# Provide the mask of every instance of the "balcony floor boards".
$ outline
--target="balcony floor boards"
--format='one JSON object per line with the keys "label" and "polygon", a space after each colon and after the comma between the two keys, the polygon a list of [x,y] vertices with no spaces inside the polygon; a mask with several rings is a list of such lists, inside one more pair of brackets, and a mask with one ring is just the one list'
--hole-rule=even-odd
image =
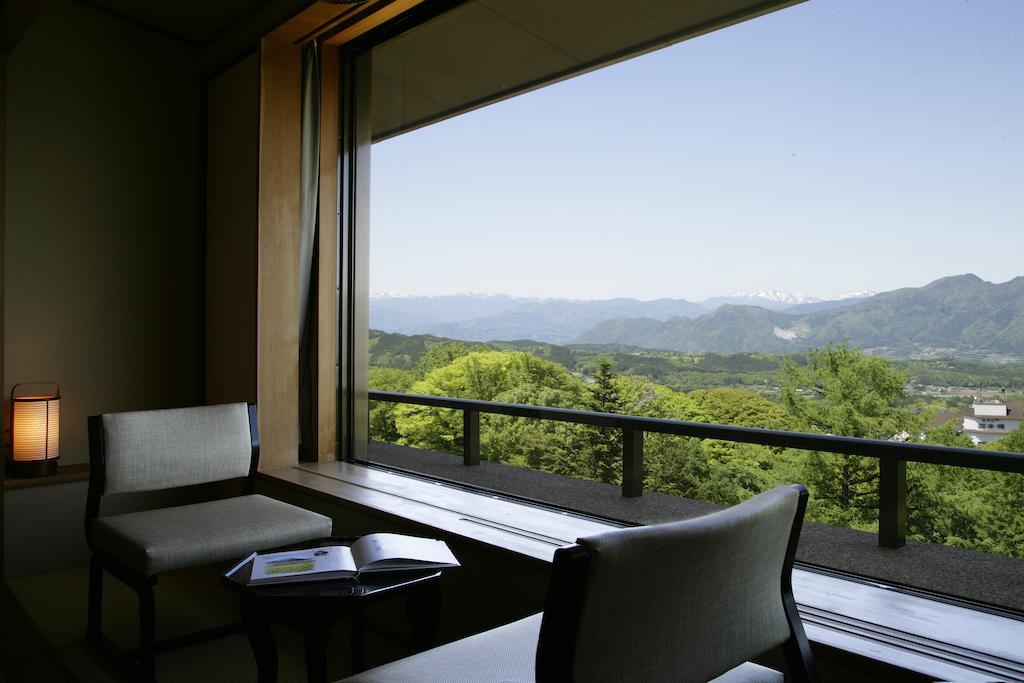
{"label": "balcony floor boards", "polygon": [[[797,558],[799,562],[865,576],[891,584],[920,587],[973,602],[1005,606],[1024,614],[1024,560],[986,553],[909,540],[906,547],[897,550],[879,547],[876,534],[806,521]],[[640,524],[655,523],[695,517],[719,509],[718,505],[660,493],[645,493],[641,498],[623,498],[618,486],[488,462],[472,467],[463,467],[461,457],[379,442],[371,442],[369,453],[371,462],[398,468],[578,510],[591,515]]]}

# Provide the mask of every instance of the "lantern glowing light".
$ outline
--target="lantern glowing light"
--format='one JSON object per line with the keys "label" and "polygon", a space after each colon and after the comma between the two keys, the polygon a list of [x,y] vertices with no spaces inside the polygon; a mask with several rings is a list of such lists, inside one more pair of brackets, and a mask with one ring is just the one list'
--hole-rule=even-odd
{"label": "lantern glowing light", "polygon": [[17,396],[18,387],[29,386],[28,384],[19,384],[14,386],[11,393],[12,429],[12,440],[10,456],[11,473],[17,477],[26,477],[50,475],[55,474],[59,452],[60,390],[59,386],[54,383],[55,392]]}

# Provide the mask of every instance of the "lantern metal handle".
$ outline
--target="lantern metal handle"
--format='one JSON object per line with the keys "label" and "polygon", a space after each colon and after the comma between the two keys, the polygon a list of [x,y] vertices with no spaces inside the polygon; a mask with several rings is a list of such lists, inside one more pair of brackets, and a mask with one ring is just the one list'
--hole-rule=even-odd
{"label": "lantern metal handle", "polygon": [[16,398],[15,393],[18,388],[23,386],[40,385],[52,385],[56,390],[52,395],[42,396],[37,399],[38,400],[58,398],[60,397],[60,386],[58,383],[51,381],[37,381],[35,382],[25,382],[16,384],[12,387],[11,394],[11,399],[13,402]]}

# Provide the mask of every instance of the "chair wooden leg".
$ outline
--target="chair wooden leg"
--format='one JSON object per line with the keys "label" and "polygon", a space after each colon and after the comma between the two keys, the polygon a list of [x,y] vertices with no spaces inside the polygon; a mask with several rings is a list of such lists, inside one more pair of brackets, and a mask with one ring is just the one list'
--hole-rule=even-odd
{"label": "chair wooden leg", "polygon": [[278,675],[278,653],[273,624],[268,614],[257,607],[254,599],[241,598],[241,610],[248,639],[257,662],[257,683],[276,683]]}
{"label": "chair wooden leg", "polygon": [[304,630],[306,663],[307,669],[307,683],[327,683],[327,675],[326,658],[328,641],[333,620],[325,619],[326,620],[313,619]]}
{"label": "chair wooden leg", "polygon": [[[792,680],[801,683],[816,683],[818,679],[813,661],[802,650],[801,645],[796,639],[792,638],[783,643],[782,648],[789,672]],[[804,645],[810,650],[805,640]]]}
{"label": "chair wooden leg", "polygon": [[441,612],[441,594],[439,581],[432,581],[424,587],[410,594],[406,599],[406,611],[407,619],[413,624],[412,641],[413,652],[419,653],[434,647],[439,628]]}
{"label": "chair wooden leg", "polygon": [[798,683],[817,683],[818,679],[814,658],[799,615],[791,590],[787,590],[783,594],[784,609],[790,629],[790,637],[781,645],[790,676],[787,680],[792,680]]}
{"label": "chair wooden leg", "polygon": [[92,644],[100,645],[102,638],[102,613],[103,565],[101,559],[95,555],[90,558],[89,573],[88,604],[87,613],[87,638]]}
{"label": "chair wooden leg", "polygon": [[155,679],[155,605],[153,583],[144,580],[137,588],[139,599],[139,664],[140,680],[144,683],[153,683]]}
{"label": "chair wooden leg", "polygon": [[365,660],[365,623],[363,617],[363,610],[357,606],[351,610],[350,627],[350,666],[352,674],[360,673],[366,669]]}

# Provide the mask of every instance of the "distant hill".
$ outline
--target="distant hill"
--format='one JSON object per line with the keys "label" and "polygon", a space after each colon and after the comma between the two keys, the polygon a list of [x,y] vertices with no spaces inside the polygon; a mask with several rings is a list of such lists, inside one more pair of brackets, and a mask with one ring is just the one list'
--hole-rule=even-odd
{"label": "distant hill", "polygon": [[646,318],[633,318],[604,321],[579,337],[577,343],[606,344],[618,344],[691,353],[710,351],[724,353],[747,352],[782,353],[791,352],[794,348],[790,341],[776,334],[780,330],[788,330],[800,317],[753,306],[723,305],[713,312],[696,318],[674,318],[664,322]]}
{"label": "distant hill", "polygon": [[674,317],[692,318],[713,312],[723,305],[745,305],[802,314],[843,306],[865,297],[857,294],[835,300],[823,300],[801,294],[789,294],[772,290],[762,292],[737,293],[711,298],[701,302],[667,298],[645,301],[629,298],[601,300],[545,299],[479,294],[464,294],[431,296],[377,295],[370,298],[370,326],[375,329],[401,334],[429,334],[465,339],[529,340],[562,343],[572,341],[603,321],[618,318],[648,318],[664,322]]}
{"label": "distant hill", "polygon": [[[616,344],[693,353],[708,352],[800,353],[807,348],[845,339],[855,346],[894,358],[927,358],[954,357],[1002,362],[1024,362],[1024,277],[1000,284],[988,283],[970,274],[943,278],[920,288],[905,288],[866,297],[856,294],[837,300],[814,300],[804,295],[790,295],[773,291],[717,297],[698,303],[682,299],[639,300],[626,298],[605,300],[533,299],[502,295],[386,296],[371,298],[370,327],[405,334],[427,334],[456,339],[569,343]],[[763,301],[755,306],[744,302]]]}
{"label": "distant hill", "polygon": [[530,300],[503,295],[458,294],[441,296],[407,296],[381,295],[370,297],[370,327],[393,332],[416,333],[429,332],[425,328],[432,324],[454,322],[495,315],[520,305]]}
{"label": "distant hill", "polygon": [[[679,391],[721,386],[746,386],[760,390],[772,390],[785,358],[804,363],[806,350],[787,355],[752,353],[717,353],[707,352],[692,354],[619,345],[574,344],[565,346],[524,340],[520,341],[490,341],[482,344],[489,349],[522,351],[558,363],[571,372],[588,375],[597,371],[597,359],[605,357],[612,359],[614,372],[641,376]],[[894,367],[908,374],[910,384],[916,392],[928,394],[938,387],[972,387],[980,393],[997,386],[1015,393],[1024,390],[1024,365],[1001,365],[961,359],[933,359],[929,360],[893,360]],[[428,335],[404,335],[369,330],[370,365],[411,369],[431,347],[450,340]],[[478,347],[479,342],[462,342],[471,348]]]}
{"label": "distant hill", "polygon": [[1024,276],[1001,284],[989,283],[971,274],[943,278],[920,288],[905,288],[879,294],[842,306],[801,315],[750,306],[724,306],[713,312],[696,318],[661,321],[626,319],[603,321],[577,339],[584,343],[613,343],[686,352],[745,352],[790,353],[846,339],[854,346],[891,357],[918,358],[953,356],[983,359],[1017,361],[1024,357]]}
{"label": "distant hill", "polygon": [[[638,363],[638,357],[650,358],[653,353],[646,349],[611,344],[603,345],[585,345],[563,346],[529,340],[495,341],[482,342],[441,338],[433,335],[407,335],[370,329],[369,334],[370,365],[400,368],[413,368],[431,347],[448,342],[461,343],[470,348],[482,347],[505,351],[522,351],[560,364],[572,371],[577,371],[589,359],[605,355],[625,359],[620,365],[627,369]],[[736,366],[736,361],[730,359],[730,365]]]}
{"label": "distant hill", "polygon": [[559,344],[571,341],[602,321],[614,318],[642,316],[664,321],[677,316],[696,316],[708,312],[702,305],[682,299],[662,299],[647,301],[626,298],[605,300],[531,299],[496,296],[457,295],[433,297],[372,297],[370,304],[370,327],[384,331],[408,334],[429,334],[457,339],[530,340]]}
{"label": "distant hill", "polygon": [[854,346],[874,349],[890,355],[926,355],[947,352],[1005,354],[1024,356],[1024,276],[999,284],[987,282],[972,274],[941,278],[921,288],[905,288],[879,294],[851,306],[806,316],[803,320],[810,328],[808,338],[819,343],[832,339],[848,338]]}
{"label": "distant hill", "polygon": [[852,296],[845,298],[799,304],[780,309],[785,313],[795,315],[803,315],[826,310],[843,307],[866,299],[874,294],[867,294],[860,296]]}
{"label": "distant hill", "polygon": [[804,295],[792,295],[771,290],[748,294],[734,294],[711,298],[699,303],[683,299],[664,298],[646,301],[629,298],[602,300],[542,299],[492,295],[466,294],[430,296],[409,296],[383,295],[370,297],[370,326],[375,329],[402,334],[427,334],[459,339],[526,340],[561,344],[573,341],[603,321],[625,318],[646,318],[656,321],[667,321],[675,317],[692,318],[710,313],[725,305],[755,305],[773,310],[784,309],[788,312],[806,313],[846,305],[856,299],[820,300]]}

